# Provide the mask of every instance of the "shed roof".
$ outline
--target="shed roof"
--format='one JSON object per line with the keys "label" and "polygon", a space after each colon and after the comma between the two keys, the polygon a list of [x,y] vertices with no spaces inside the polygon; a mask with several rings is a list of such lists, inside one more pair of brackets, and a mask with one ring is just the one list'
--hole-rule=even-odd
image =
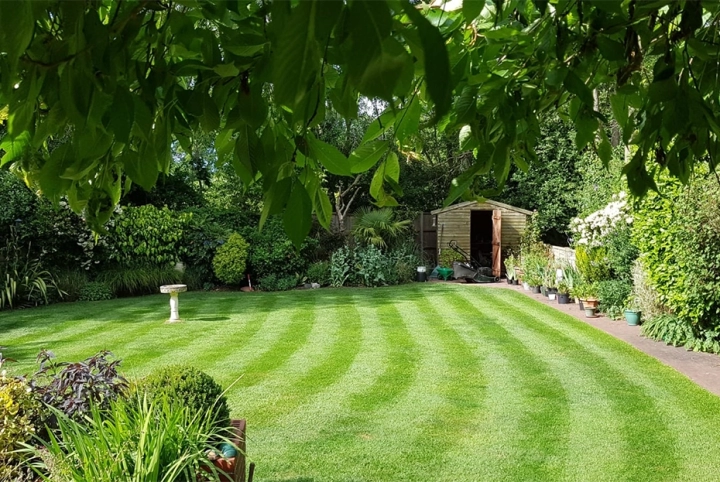
{"label": "shed roof", "polygon": [[481,203],[477,201],[468,201],[456,204],[443,208],[431,211],[431,214],[435,215],[476,204],[480,204],[484,203],[501,208],[517,212],[527,215],[533,215],[532,211],[520,208],[496,201],[487,199]]}

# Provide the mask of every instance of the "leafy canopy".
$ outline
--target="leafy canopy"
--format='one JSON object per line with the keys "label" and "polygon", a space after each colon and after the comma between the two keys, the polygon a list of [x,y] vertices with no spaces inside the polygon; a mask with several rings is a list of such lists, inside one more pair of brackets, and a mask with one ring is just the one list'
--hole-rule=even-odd
{"label": "leafy canopy", "polygon": [[[719,71],[718,2],[691,0],[466,0],[433,8],[400,0],[206,1],[86,1],[37,0],[32,2],[0,2],[0,111],[7,114],[7,134],[2,141],[0,165],[10,164],[55,202],[63,196],[98,229],[132,182],[150,190],[161,172],[168,172],[173,140],[190,151],[193,132],[213,133],[219,162],[230,162],[246,186],[262,178],[264,201],[262,220],[281,212],[290,238],[298,245],[310,230],[313,211],[322,225],[329,226],[333,207],[321,184],[323,172],[347,176],[374,169],[370,193],[378,206],[394,206],[399,193],[397,159],[387,152],[407,146],[419,124],[434,123],[440,132],[460,135],[461,149],[474,152],[475,163],[455,180],[445,203],[490,192],[472,192],[474,178],[491,172],[502,187],[513,163],[524,170],[538,161],[535,149],[540,131],[538,118],[544,111],[560,109],[575,123],[577,148],[593,145],[606,163],[612,151],[602,126],[608,119],[596,109],[592,90],[607,83],[613,87],[612,112],[633,155],[624,169],[632,192],[642,194],[654,186],[653,170],[662,166],[685,182],[698,158],[715,167],[720,129],[716,78]],[[311,133],[330,108],[346,119],[356,118],[363,97],[383,100],[388,107],[367,130],[361,144],[348,156]]]}

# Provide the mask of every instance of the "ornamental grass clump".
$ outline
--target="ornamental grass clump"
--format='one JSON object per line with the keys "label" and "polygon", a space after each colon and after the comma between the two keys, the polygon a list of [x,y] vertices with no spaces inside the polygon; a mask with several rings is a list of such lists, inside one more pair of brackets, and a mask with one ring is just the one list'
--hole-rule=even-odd
{"label": "ornamental grass clump", "polygon": [[137,394],[127,399],[116,399],[104,410],[94,404],[83,421],[74,420],[58,409],[52,409],[58,427],[56,432],[51,432],[41,447],[31,447],[25,450],[31,458],[29,463],[39,476],[45,481],[68,480],[83,482],[194,482],[198,480],[212,481],[227,480],[220,478],[220,473],[208,460],[206,453],[214,448],[210,441],[229,443],[229,430],[214,425],[214,415],[210,409],[197,410],[165,395],[153,398],[145,394]]}

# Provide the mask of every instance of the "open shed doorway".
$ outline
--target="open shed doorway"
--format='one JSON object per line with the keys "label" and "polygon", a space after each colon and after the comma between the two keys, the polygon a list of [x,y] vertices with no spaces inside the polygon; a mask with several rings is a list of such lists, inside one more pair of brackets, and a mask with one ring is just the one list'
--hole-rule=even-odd
{"label": "open shed doorway", "polygon": [[487,267],[492,268],[493,252],[493,211],[487,210],[473,210],[471,213],[470,226],[471,256],[483,267]]}

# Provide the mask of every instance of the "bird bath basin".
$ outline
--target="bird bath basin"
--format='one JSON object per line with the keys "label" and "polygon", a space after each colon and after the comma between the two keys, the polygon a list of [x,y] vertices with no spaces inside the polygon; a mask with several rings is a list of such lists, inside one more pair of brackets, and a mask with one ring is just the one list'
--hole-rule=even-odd
{"label": "bird bath basin", "polygon": [[170,317],[168,323],[180,322],[181,320],[179,317],[179,308],[178,293],[187,291],[187,285],[177,284],[179,285],[164,285],[160,287],[160,292],[165,293],[170,295]]}

